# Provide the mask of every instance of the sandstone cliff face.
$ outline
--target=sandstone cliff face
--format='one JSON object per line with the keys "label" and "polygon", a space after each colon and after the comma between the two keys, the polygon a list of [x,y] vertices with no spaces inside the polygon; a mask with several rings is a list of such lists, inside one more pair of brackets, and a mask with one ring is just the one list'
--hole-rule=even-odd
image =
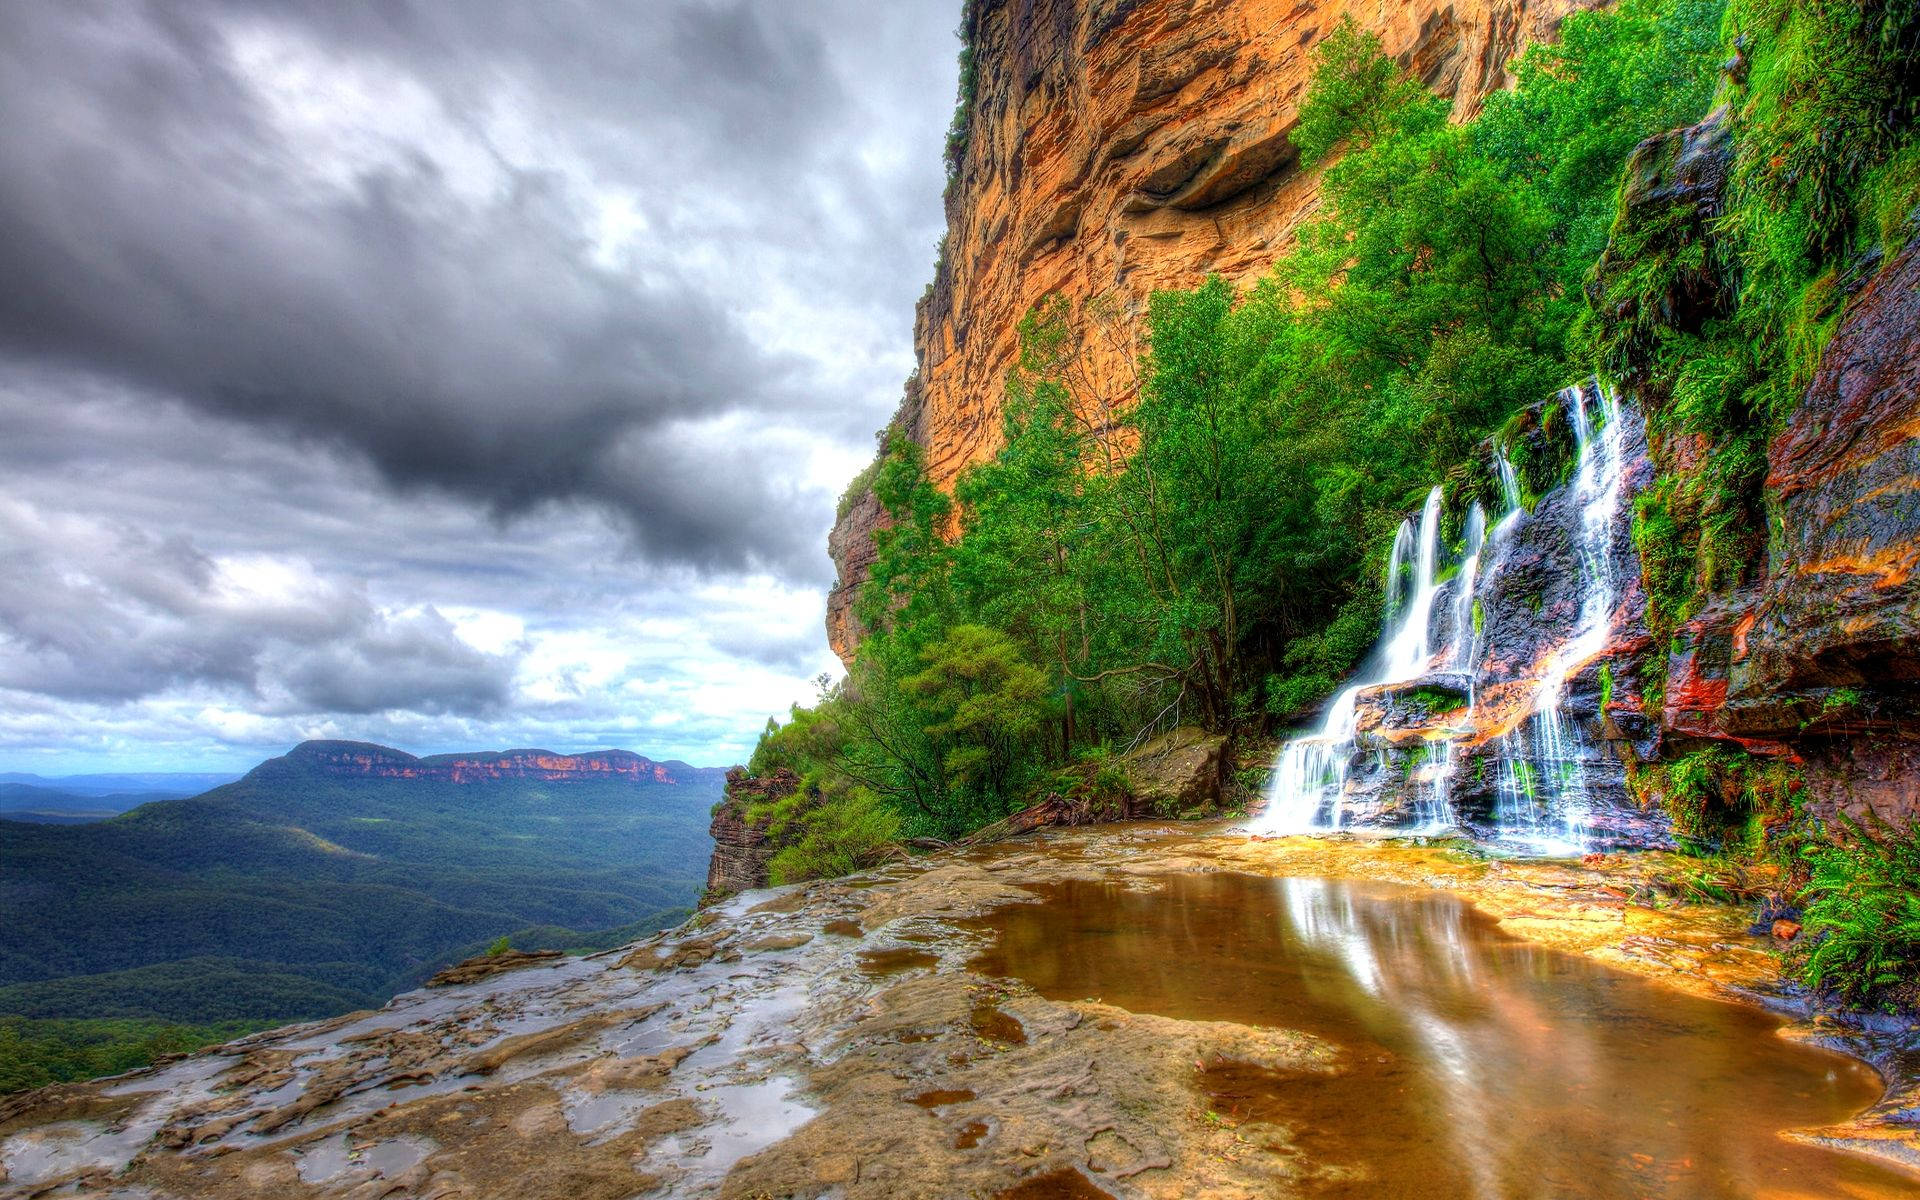
{"label": "sandstone cliff face", "polygon": [[1666,726],[1679,739],[1735,741],[1754,750],[1801,761],[1816,810],[1876,814],[1891,821],[1920,817],[1920,742],[1913,719],[1920,714],[1920,241],[1915,241],[1876,274],[1851,303],[1803,400],[1769,450],[1768,492],[1775,516],[1765,578],[1758,586],[1711,609],[1689,625],[1671,657]]}
{"label": "sandstone cliff face", "polygon": [[792,771],[782,768],[765,777],[749,776],[744,769],[736,767],[728,773],[725,797],[714,810],[710,831],[714,843],[706,885],[706,902],[768,885],[768,864],[777,848],[769,839],[765,829],[748,820],[747,810],[750,804],[780,799],[793,794],[799,788],[799,779]]}
{"label": "sandstone cliff face", "polygon": [[[1154,290],[1195,286],[1212,272],[1246,283],[1272,264],[1316,202],[1316,176],[1299,168],[1289,138],[1309,80],[1315,43],[1349,14],[1425,81],[1469,112],[1506,81],[1506,65],[1527,41],[1550,35],[1565,14],[1600,0],[1018,0],[983,0],[973,6],[971,37],[978,69],[967,147],[948,198],[949,231],[943,261],[916,315],[917,375],[900,414],[906,432],[926,448],[929,473],[941,487],[998,448],[1004,377],[1016,354],[1016,322],[1041,299],[1056,292],[1072,302],[1086,377],[1081,399],[1098,410],[1130,403],[1145,300]],[[834,530],[831,548],[840,576],[829,602],[829,641],[845,660],[857,642],[850,604],[871,560],[870,538],[882,515],[870,498],[858,498]]]}

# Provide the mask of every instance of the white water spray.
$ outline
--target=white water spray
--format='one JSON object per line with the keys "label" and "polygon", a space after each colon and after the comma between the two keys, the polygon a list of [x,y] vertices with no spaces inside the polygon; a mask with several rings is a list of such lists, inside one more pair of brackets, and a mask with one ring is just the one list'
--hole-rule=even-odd
{"label": "white water spray", "polygon": [[[1503,834],[1552,852],[1576,852],[1588,846],[1591,803],[1584,767],[1588,752],[1578,730],[1562,712],[1567,683],[1572,674],[1606,647],[1619,591],[1616,567],[1609,553],[1624,480],[1623,427],[1615,395],[1599,387],[1575,386],[1562,393],[1573,428],[1578,454],[1572,486],[1580,514],[1574,549],[1581,580],[1581,604],[1571,635],[1552,652],[1534,695],[1530,715],[1519,730],[1502,738],[1496,812]],[[1596,408],[1601,425],[1596,429],[1589,402]]]}
{"label": "white water spray", "polygon": [[[1275,767],[1262,833],[1302,832],[1316,828],[1341,828],[1346,822],[1344,794],[1355,746],[1358,696],[1365,688],[1412,679],[1425,670],[1434,654],[1428,629],[1437,590],[1435,579],[1442,491],[1437,485],[1428,494],[1417,531],[1410,521],[1402,522],[1390,556],[1387,578],[1388,616],[1377,658],[1379,666],[1372,678],[1365,678],[1342,691],[1330,705],[1318,731],[1287,742]],[[1417,555],[1411,592],[1401,601],[1406,560],[1410,553]]]}
{"label": "white water spray", "polygon": [[[1465,724],[1428,729],[1424,746],[1391,753],[1416,755],[1405,779],[1411,823],[1422,832],[1453,827],[1452,797],[1462,741],[1473,734],[1478,708],[1477,684],[1485,642],[1479,608],[1489,548],[1498,547],[1526,517],[1518,474],[1507,455],[1496,447],[1493,464],[1506,509],[1493,529],[1478,503],[1468,509],[1457,575],[1446,585],[1436,583],[1442,493],[1437,487],[1429,494],[1418,523],[1402,522],[1389,559],[1386,623],[1371,666],[1334,699],[1317,730],[1287,742],[1279,756],[1258,832],[1272,834],[1343,828],[1357,816],[1347,798],[1352,767],[1360,757],[1356,737],[1361,694],[1370,688],[1416,680],[1432,672],[1445,672],[1447,686],[1462,685],[1468,699]],[[1578,516],[1571,531],[1577,565],[1579,608],[1563,641],[1550,653],[1521,722],[1498,740],[1494,811],[1499,836],[1543,851],[1569,853],[1586,847],[1592,809],[1585,768],[1591,755],[1563,708],[1570,676],[1606,648],[1620,589],[1612,553],[1626,468],[1624,427],[1614,395],[1588,384],[1561,393],[1577,450],[1569,497]],[[1433,639],[1434,610],[1448,587],[1441,643]],[[1383,770],[1393,755],[1381,750]]]}

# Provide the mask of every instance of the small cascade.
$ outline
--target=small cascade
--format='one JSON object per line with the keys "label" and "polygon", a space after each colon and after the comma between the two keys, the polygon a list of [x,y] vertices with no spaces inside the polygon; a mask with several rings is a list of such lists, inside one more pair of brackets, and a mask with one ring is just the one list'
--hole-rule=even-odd
{"label": "small cascade", "polygon": [[1568,679],[1574,670],[1605,648],[1619,588],[1609,551],[1614,523],[1619,513],[1623,472],[1622,429],[1616,397],[1602,388],[1574,387],[1563,393],[1577,449],[1573,491],[1580,515],[1573,548],[1581,580],[1581,604],[1572,634],[1551,652],[1534,694],[1531,713],[1523,729],[1501,739],[1501,828],[1522,840],[1557,853],[1586,847],[1591,804],[1584,766],[1590,756],[1580,733],[1563,711]]}
{"label": "small cascade", "polygon": [[[1387,621],[1377,658],[1380,663],[1374,677],[1348,687],[1333,700],[1317,732],[1291,740],[1283,749],[1275,768],[1264,827],[1267,832],[1301,832],[1316,828],[1341,828],[1345,823],[1343,798],[1354,752],[1358,699],[1364,688],[1411,679],[1424,671],[1433,653],[1428,632],[1437,588],[1435,580],[1443,490],[1436,485],[1427,497],[1417,529],[1410,520],[1401,523],[1390,555],[1387,576]],[[1408,556],[1417,555],[1410,589],[1404,577]]]}
{"label": "small cascade", "polygon": [[[1411,595],[1403,609],[1389,618],[1389,635],[1384,645],[1381,676],[1375,683],[1395,682],[1412,678],[1424,670],[1433,651],[1429,627],[1437,589],[1435,579],[1439,540],[1439,526],[1443,496],[1442,489],[1436,485],[1430,492],[1423,508],[1417,535],[1418,557]],[[1412,538],[1410,527],[1404,521],[1395,548],[1397,560],[1402,538]]]}
{"label": "small cascade", "polygon": [[[1273,834],[1371,825],[1426,832],[1491,821],[1496,838],[1554,854],[1576,852],[1590,845],[1597,801],[1591,771],[1598,758],[1569,707],[1571,680],[1607,647],[1622,593],[1621,528],[1625,482],[1634,454],[1618,399],[1595,384],[1569,388],[1556,398],[1565,426],[1551,413],[1563,447],[1571,429],[1572,476],[1526,511],[1518,472],[1505,450],[1496,444],[1489,464],[1506,510],[1490,528],[1486,508],[1470,503],[1454,554],[1441,545],[1443,491],[1433,488],[1418,518],[1401,523],[1388,562],[1386,620],[1371,663],[1332,701],[1318,729],[1288,741],[1279,754],[1259,832]],[[1550,554],[1552,605],[1543,605],[1539,565]],[[1593,676],[1587,673],[1579,713],[1591,715]]]}
{"label": "small cascade", "polygon": [[1505,509],[1505,516],[1511,516],[1519,511],[1523,505],[1523,496],[1516,470],[1504,448],[1497,444],[1494,449],[1495,467]]}
{"label": "small cascade", "polygon": [[1473,669],[1478,659],[1478,632],[1474,617],[1475,593],[1480,563],[1487,541],[1486,513],[1476,501],[1470,506],[1465,529],[1464,557],[1458,576],[1458,585],[1455,591],[1449,647],[1448,665],[1451,669],[1465,673],[1471,682]]}

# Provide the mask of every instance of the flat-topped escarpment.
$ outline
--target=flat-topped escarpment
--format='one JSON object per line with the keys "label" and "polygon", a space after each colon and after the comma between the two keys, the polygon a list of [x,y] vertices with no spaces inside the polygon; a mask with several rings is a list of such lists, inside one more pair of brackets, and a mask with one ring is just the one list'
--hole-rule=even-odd
{"label": "flat-topped escarpment", "polygon": [[301,743],[286,755],[260,764],[248,777],[262,779],[284,774],[307,773],[342,779],[419,779],[460,784],[503,779],[527,779],[560,782],[579,779],[610,778],[657,785],[717,782],[725,773],[719,769],[695,768],[677,761],[659,762],[625,750],[609,750],[567,755],[535,748],[419,757],[376,744],[344,741],[317,740]]}

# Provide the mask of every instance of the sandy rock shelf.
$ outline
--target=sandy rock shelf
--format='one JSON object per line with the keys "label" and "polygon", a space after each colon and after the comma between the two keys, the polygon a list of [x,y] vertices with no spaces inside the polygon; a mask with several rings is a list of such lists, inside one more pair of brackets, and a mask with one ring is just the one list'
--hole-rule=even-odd
{"label": "sandy rock shelf", "polygon": [[[860,877],[742,895],[663,936],[593,958],[552,961],[400,997],[383,1010],[263,1034],[145,1072],[0,1100],[0,1197],[81,1196],[135,1200],[272,1196],[625,1200],[630,1196],[851,1197],[1073,1195],[1067,1171],[1123,1197],[1287,1195],[1333,1167],[1264,1151],[1247,1127],[1218,1119],[1194,1079],[1220,1064],[1312,1076],[1339,1071],[1340,1049],[1303,1032],[1139,1014],[1094,998],[1060,1003],[967,967],[990,940],[976,919],[1004,905],[1034,902],[1036,886],[1096,880],[1150,893],[1170,874],[1216,872],[1363,880],[1447,890],[1471,902],[1513,935],[1704,995],[1756,1003],[1777,996],[1777,961],[1770,940],[1749,935],[1747,913],[1713,906],[1648,907],[1626,899],[1674,863],[1661,855],[1612,856],[1594,865],[1489,859],[1458,847],[1311,839],[1256,840],[1231,830],[1138,825],[1062,831],[889,868]],[[1804,1019],[1788,1035],[1842,1045],[1873,1062],[1893,1084],[1887,1100],[1854,1122],[1798,1135],[1920,1168],[1920,1087],[1912,1029],[1853,1030]]]}

